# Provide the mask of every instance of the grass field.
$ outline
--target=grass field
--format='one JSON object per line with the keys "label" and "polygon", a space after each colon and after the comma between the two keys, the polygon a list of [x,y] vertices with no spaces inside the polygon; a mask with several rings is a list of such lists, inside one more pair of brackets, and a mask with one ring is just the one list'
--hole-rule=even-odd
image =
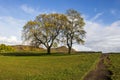
{"label": "grass field", "polygon": [[112,67],[111,65],[110,69],[113,73],[112,78],[112,80],[120,80],[120,54],[110,54],[110,58],[112,63]]}
{"label": "grass field", "polygon": [[100,55],[101,54],[80,54],[76,55],[57,55],[39,56],[0,56],[0,80],[81,80],[85,75],[93,66]]}

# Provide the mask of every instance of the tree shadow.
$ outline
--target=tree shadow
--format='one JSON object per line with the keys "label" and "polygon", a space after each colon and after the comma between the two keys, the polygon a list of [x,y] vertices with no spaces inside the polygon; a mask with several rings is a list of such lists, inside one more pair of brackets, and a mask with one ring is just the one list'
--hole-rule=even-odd
{"label": "tree shadow", "polygon": [[8,52],[6,53],[0,53],[0,55],[5,56],[63,56],[68,55],[70,54],[62,53],[52,53],[50,54],[38,52]]}
{"label": "tree shadow", "polygon": [[44,53],[40,53],[36,52],[38,53],[34,52],[9,52],[5,53],[0,53],[0,55],[5,56],[44,56],[49,54]]}

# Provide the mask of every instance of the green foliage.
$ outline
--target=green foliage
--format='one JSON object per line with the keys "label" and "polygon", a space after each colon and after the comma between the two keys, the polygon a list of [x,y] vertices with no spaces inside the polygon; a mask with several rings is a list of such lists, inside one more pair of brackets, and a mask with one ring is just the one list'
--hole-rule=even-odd
{"label": "green foliage", "polygon": [[35,56],[27,57],[23,56],[19,57],[0,56],[0,80],[32,80],[82,80],[81,78],[88,72],[91,67],[91,66],[95,65],[95,62],[99,57],[101,55],[97,54],[81,54],[77,55],[60,55],[62,56],[57,55],[39,56]]}
{"label": "green foliage", "polygon": [[64,39],[68,47],[69,48],[68,53],[71,53],[71,49],[73,44],[76,43],[81,44],[79,43],[83,44],[84,42],[84,38],[86,33],[84,29],[84,25],[85,25],[84,21],[80,14],[80,13],[75,10],[71,9],[67,10],[66,14],[68,19],[67,24],[63,30],[63,37],[64,37],[63,41]]}
{"label": "green foliage", "polygon": [[30,41],[31,44],[37,46],[44,45],[47,49],[47,53],[50,54],[50,50],[54,43],[59,41],[58,40],[57,38],[60,33],[62,28],[63,28],[65,23],[67,19],[67,17],[65,15],[56,13],[54,14],[42,14],[38,15],[34,21],[28,21],[23,28],[23,37],[24,41]]}
{"label": "green foliage", "polygon": [[0,52],[10,52],[15,51],[11,46],[7,46],[4,44],[0,44]]}
{"label": "green foliage", "polygon": [[73,42],[74,43],[79,43],[83,44],[84,42],[85,33],[86,33],[84,29],[84,25],[85,25],[84,21],[79,12],[78,12],[74,10],[70,9],[69,11],[68,9],[66,14],[55,13],[49,14],[41,14],[36,17],[34,21],[28,21],[23,28],[23,32],[22,37],[23,35],[23,40],[26,41],[30,42],[32,46],[33,45],[39,47],[41,45],[43,45],[47,48],[47,52],[49,55],[51,51],[51,47],[55,47],[57,46],[59,42],[66,42],[67,45],[69,49],[69,54],[71,51]]}

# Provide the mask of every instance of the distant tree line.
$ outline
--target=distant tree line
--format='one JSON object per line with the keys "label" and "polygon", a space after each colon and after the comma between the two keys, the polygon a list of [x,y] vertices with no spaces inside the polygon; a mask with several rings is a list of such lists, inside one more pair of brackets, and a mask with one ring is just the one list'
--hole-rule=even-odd
{"label": "distant tree line", "polygon": [[85,26],[84,20],[81,16],[81,15],[78,11],[71,9],[70,9],[66,11],[66,14],[57,13],[43,14],[38,15],[35,19],[36,20],[30,21],[29,21],[25,24],[23,28],[22,35],[23,41],[27,41],[31,43],[30,44],[35,46],[38,47],[41,45],[45,45],[43,46],[47,48],[47,53],[50,54],[51,52],[51,47],[56,46],[60,43],[65,44],[68,48],[68,52],[70,55],[72,47],[74,43],[83,44],[84,44],[84,38],[86,33],[84,29],[84,24]]}

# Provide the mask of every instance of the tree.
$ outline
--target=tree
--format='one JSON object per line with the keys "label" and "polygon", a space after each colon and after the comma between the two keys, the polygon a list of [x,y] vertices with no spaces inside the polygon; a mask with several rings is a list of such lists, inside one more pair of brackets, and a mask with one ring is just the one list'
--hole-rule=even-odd
{"label": "tree", "polygon": [[65,22],[67,21],[67,17],[65,15],[61,14],[53,13],[55,14],[40,14],[39,17],[38,15],[34,21],[28,21],[23,28],[23,37],[24,41],[30,41],[31,44],[39,46],[42,44],[43,45],[47,48],[47,53],[50,54],[51,52],[51,47],[58,42],[57,36],[59,35],[62,29],[66,23]]}
{"label": "tree", "polygon": [[80,14],[80,12],[79,14],[76,10],[70,9],[68,11],[67,9],[66,15],[68,19],[67,25],[64,29],[64,30],[63,34],[64,32],[63,36],[64,34],[64,39],[68,47],[68,53],[70,54],[71,53],[72,45],[75,43],[80,43],[78,44],[82,43],[83,45],[84,41],[85,33],[86,33],[84,29],[84,25],[85,25],[84,21]]}

